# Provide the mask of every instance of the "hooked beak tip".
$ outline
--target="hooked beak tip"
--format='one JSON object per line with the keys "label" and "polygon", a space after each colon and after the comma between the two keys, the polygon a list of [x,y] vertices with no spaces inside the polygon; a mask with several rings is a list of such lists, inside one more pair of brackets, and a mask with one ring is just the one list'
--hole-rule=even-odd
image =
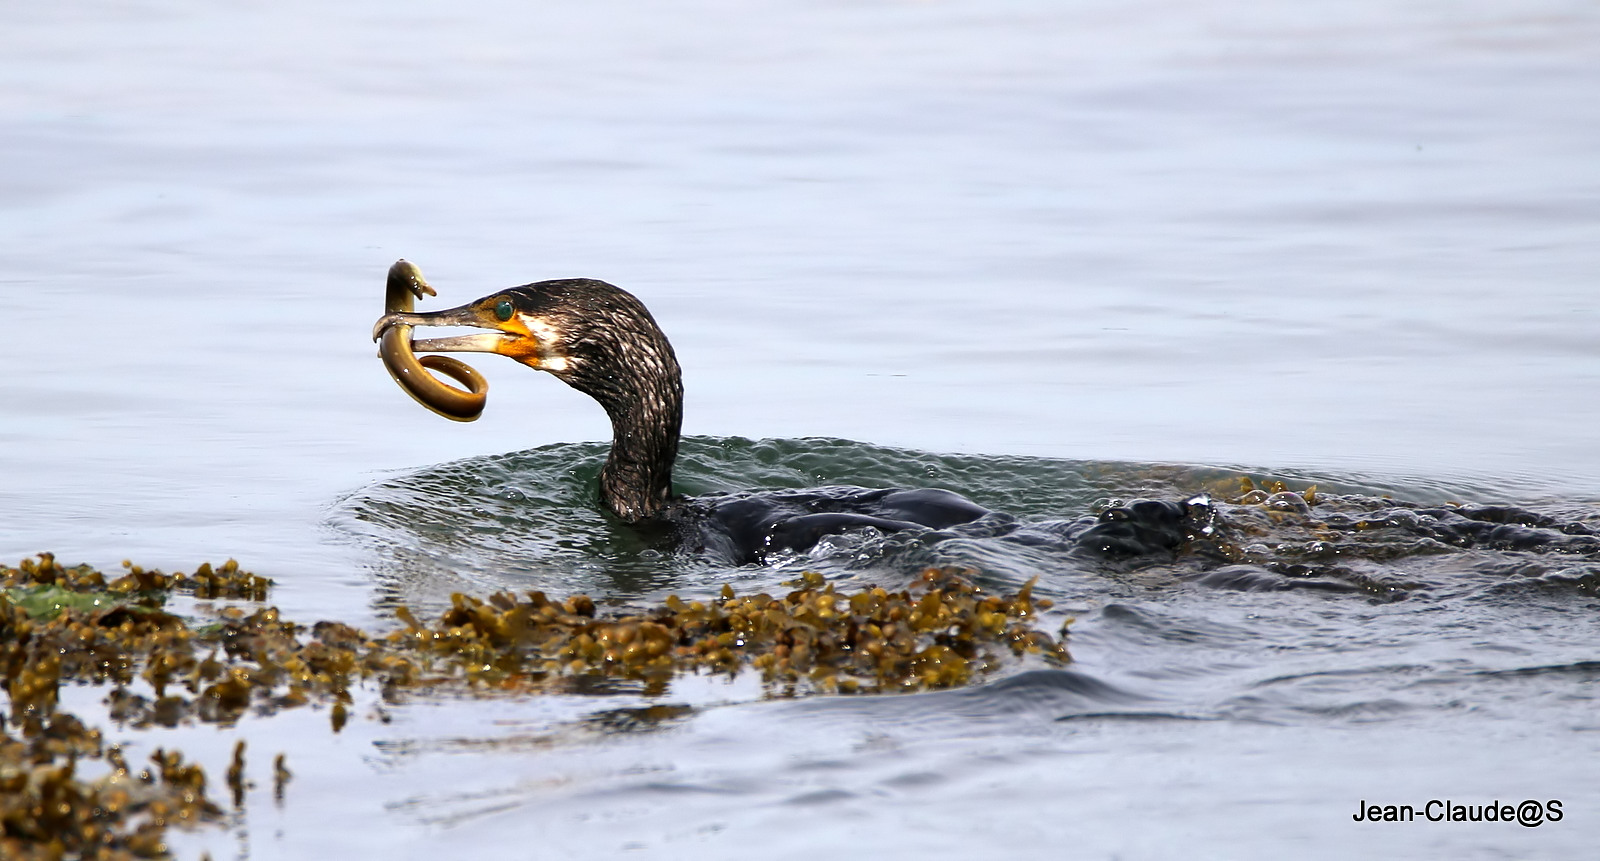
{"label": "hooked beak tip", "polygon": [[373,329],[372,336],[374,342],[380,340],[384,333],[393,325],[392,314],[388,314],[378,320],[375,324]]}

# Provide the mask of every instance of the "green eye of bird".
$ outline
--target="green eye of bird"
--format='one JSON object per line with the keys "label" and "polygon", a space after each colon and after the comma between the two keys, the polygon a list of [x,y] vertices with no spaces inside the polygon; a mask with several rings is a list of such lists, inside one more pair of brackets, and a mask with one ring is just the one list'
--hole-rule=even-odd
{"label": "green eye of bird", "polygon": [[498,319],[503,322],[508,321],[513,316],[514,310],[512,303],[508,300],[502,299],[495,305],[495,313]]}

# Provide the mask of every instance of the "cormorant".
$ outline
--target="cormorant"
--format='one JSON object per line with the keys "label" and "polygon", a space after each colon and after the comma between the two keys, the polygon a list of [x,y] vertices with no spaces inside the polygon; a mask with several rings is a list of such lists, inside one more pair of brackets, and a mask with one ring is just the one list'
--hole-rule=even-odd
{"label": "cormorant", "polygon": [[[609,416],[613,430],[612,446],[599,476],[600,497],[606,508],[628,523],[679,522],[692,516],[701,545],[738,563],[761,560],[769,550],[806,550],[824,536],[867,525],[889,532],[912,528],[941,529],[978,519],[990,512],[953,492],[938,489],[876,490],[835,486],[808,491],[777,491],[702,500],[684,500],[673,493],[672,474],[682,427],[682,374],[672,346],[646,307],[630,293],[606,282],[587,278],[548,280],[505,289],[457,308],[427,313],[411,312],[412,298],[434,293],[414,265],[402,259],[389,270],[387,312],[376,324],[373,335],[394,378],[422,404],[451,419],[474,420],[482,410],[487,386],[471,367],[443,356],[414,357],[413,352],[494,352],[553,375],[596,400]],[[488,331],[453,337],[411,340],[410,329],[415,326],[470,327]],[[421,369],[430,367],[466,383],[468,391],[455,390]]]}
{"label": "cormorant", "polygon": [[[386,313],[373,328],[384,362],[401,386],[422,404],[448,418],[470,422],[482,412],[488,386],[472,367],[446,356],[415,356],[414,351],[498,353],[553,375],[597,400],[613,422],[613,443],[599,477],[600,498],[607,509],[633,525],[664,524],[699,547],[738,564],[763,561],[771,550],[807,550],[824,536],[863,526],[890,532],[919,528],[944,530],[994,514],[953,492],[938,489],[882,490],[841,487],[755,492],[687,499],[674,495],[671,478],[682,424],[682,375],[671,345],[645,306],[631,294],[604,281],[582,278],[543,281],[503,290],[457,308],[429,313],[413,313],[413,299],[434,293],[415,266],[401,259],[389,271]],[[1204,494],[1185,501],[1136,499],[1075,520],[1023,524],[999,514],[977,530],[1026,545],[1057,548],[1098,561],[1127,564],[1174,559],[1190,543],[1226,566],[1235,557],[1209,547],[1215,531],[1226,526]],[[1502,505],[1428,509],[1406,506],[1414,531],[1437,544],[1593,553],[1600,543],[1590,529]],[[487,331],[457,337],[411,340],[413,326],[472,327]],[[465,384],[466,391],[444,384],[425,369],[435,370]]]}

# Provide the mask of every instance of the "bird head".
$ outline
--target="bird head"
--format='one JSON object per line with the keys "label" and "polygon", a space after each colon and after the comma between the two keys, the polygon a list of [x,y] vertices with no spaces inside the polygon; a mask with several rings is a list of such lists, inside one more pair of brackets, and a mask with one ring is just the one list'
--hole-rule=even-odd
{"label": "bird head", "polygon": [[562,329],[543,312],[536,297],[528,293],[530,286],[502,291],[455,308],[432,312],[395,312],[384,315],[375,325],[373,335],[376,341],[393,325],[407,325],[418,327],[471,327],[490,331],[442,338],[413,339],[411,348],[417,352],[480,352],[504,355],[531,367],[559,373],[568,369],[568,360],[562,349]]}

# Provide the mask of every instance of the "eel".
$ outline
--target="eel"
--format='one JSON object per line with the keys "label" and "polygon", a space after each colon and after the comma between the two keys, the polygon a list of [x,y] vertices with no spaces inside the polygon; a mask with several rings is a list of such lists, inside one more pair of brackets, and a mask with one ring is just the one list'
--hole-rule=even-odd
{"label": "eel", "polygon": [[[486,379],[470,365],[451,357],[435,355],[416,356],[412,348],[412,325],[393,325],[384,331],[379,342],[379,355],[392,378],[419,404],[448,419],[464,422],[477,420],[486,405],[488,385]],[[416,265],[401,258],[389,269],[385,301],[385,313],[413,311],[415,299],[436,294]],[[465,390],[451,385],[428,373],[430,369],[461,383]]]}

